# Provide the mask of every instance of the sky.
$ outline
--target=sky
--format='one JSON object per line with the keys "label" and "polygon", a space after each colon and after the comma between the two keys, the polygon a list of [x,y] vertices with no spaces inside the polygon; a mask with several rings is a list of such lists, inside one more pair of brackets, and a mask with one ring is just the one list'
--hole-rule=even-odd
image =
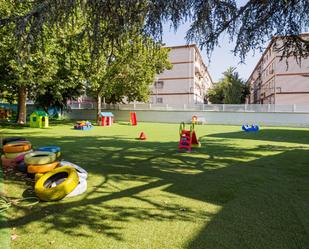
{"label": "sky", "polygon": [[[213,52],[209,61],[208,57],[205,51],[201,51],[204,61],[207,66],[211,76],[214,82],[216,82],[222,77],[222,73],[230,66],[235,67],[241,78],[247,80],[256,65],[262,54],[262,52],[258,51],[252,51],[248,54],[244,64],[240,64],[240,60],[237,56],[235,57],[231,51],[234,47],[230,42],[222,36],[219,42],[220,47],[216,47]],[[163,42],[167,46],[172,46],[183,45],[187,44],[186,39],[185,41],[186,32],[189,28],[189,23],[185,23],[180,26],[176,33],[172,27],[171,29],[169,24],[164,24],[163,37]],[[247,2],[246,0],[240,0],[236,3],[241,6]],[[267,45],[265,43],[265,48]]]}

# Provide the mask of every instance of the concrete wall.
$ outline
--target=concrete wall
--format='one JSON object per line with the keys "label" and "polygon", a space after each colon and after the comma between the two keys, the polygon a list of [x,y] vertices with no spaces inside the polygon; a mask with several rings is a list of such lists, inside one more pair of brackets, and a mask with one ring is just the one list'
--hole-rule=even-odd
{"label": "concrete wall", "polygon": [[[240,125],[248,123],[249,124],[258,124],[262,126],[281,126],[304,127],[309,127],[309,113],[268,113],[246,112],[228,112],[186,111],[158,111],[147,110],[143,111],[136,111],[138,121],[153,122],[178,123],[185,121],[189,123],[193,115],[205,118],[208,124]],[[93,120],[96,116],[95,110],[73,110],[67,114],[68,118],[76,120],[91,119]],[[129,122],[129,111],[119,110],[120,111],[110,110],[114,113],[116,122],[121,121]]]}

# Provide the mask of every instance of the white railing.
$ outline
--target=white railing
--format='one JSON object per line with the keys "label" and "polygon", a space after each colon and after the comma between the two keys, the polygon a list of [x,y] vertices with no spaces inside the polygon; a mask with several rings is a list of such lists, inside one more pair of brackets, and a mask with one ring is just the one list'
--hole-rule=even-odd
{"label": "white railing", "polygon": [[70,103],[68,106],[72,109],[95,109],[96,105],[95,103],[89,102],[82,102],[78,103],[77,102],[73,103]]}
{"label": "white railing", "polygon": [[[119,110],[151,110],[174,111],[191,111],[224,112],[260,112],[264,113],[271,112],[287,112],[285,113],[294,112],[309,113],[309,104],[305,105],[297,105],[299,104],[291,105],[284,105],[262,104],[241,104],[237,105],[225,104],[202,104],[188,105],[186,104],[182,105],[160,104],[152,104],[148,103],[142,104],[102,104],[102,109]],[[68,106],[72,109],[95,109],[97,104],[89,102],[84,103],[82,102],[80,103],[73,103]]]}

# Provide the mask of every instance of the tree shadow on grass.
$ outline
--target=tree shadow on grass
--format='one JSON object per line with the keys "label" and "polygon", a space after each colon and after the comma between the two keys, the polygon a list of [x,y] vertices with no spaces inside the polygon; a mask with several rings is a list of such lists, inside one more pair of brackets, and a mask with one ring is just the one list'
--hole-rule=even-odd
{"label": "tree shadow on grass", "polygon": [[[59,138],[30,137],[30,141],[37,145],[55,144],[60,145],[65,159],[81,165],[90,173],[88,182],[89,186],[87,193],[81,196],[53,203],[41,203],[30,210],[26,208],[24,215],[10,218],[10,227],[21,227],[34,221],[41,222],[44,233],[57,230],[73,236],[83,236],[87,237],[101,234],[123,241],[123,229],[131,222],[148,220],[159,221],[183,221],[212,220],[188,243],[187,248],[282,248],[285,244],[292,248],[298,248],[294,245],[306,245],[306,236],[308,236],[308,205],[308,196],[305,188],[308,178],[307,157],[309,150],[294,150],[281,146],[276,147],[274,156],[260,157],[261,152],[269,152],[269,146],[260,146],[250,149],[239,148],[225,142],[212,140],[195,153],[185,153],[181,154],[177,152],[177,142],[144,142],[108,136],[94,137],[86,136],[80,137],[67,136]],[[204,210],[198,210],[168,197],[146,195],[147,191],[153,191],[158,188],[164,192],[221,206],[223,210],[217,214]],[[95,235],[83,232],[81,226],[87,226]],[[169,199],[168,204],[163,201]]]}
{"label": "tree shadow on grass", "polygon": [[0,122],[0,129],[5,129],[3,128],[11,129],[15,129],[19,130],[22,129],[29,128],[29,125],[27,124],[18,124],[10,122]]}

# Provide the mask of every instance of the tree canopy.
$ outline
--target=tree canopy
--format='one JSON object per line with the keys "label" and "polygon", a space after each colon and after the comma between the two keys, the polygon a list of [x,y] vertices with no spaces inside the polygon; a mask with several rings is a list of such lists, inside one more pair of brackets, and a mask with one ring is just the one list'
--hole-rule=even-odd
{"label": "tree canopy", "polygon": [[246,98],[249,93],[249,88],[247,84],[241,79],[240,80],[239,74],[235,71],[236,69],[232,67],[230,67],[223,73],[223,77],[218,83],[214,84],[213,88],[209,90],[208,94],[208,98],[211,103],[214,104],[241,104],[245,103]]}
{"label": "tree canopy", "polygon": [[[100,23],[99,27],[106,30],[105,36],[95,38],[101,41],[98,48],[93,45],[95,41],[91,39],[84,39],[84,35],[96,36],[94,32],[85,32],[87,25],[85,13],[80,6],[75,12],[74,19],[67,19],[73,21],[64,25],[51,25],[43,22],[40,30],[36,30],[37,33],[32,35],[31,27],[29,27],[29,35],[25,37],[14,34],[14,25],[8,23],[0,28],[0,88],[3,92],[2,97],[12,100],[18,95],[18,123],[26,123],[26,100],[33,100],[46,110],[51,106],[62,109],[66,107],[67,101],[80,97],[85,88],[88,87],[88,93],[93,93],[101,104],[101,97],[105,97],[108,103],[122,102],[125,97],[129,101],[147,101],[150,91],[148,86],[154,82],[155,73],[160,73],[171,66],[167,58],[169,49],[162,48],[162,44],[145,35],[138,32],[139,25],[119,31],[120,26],[111,27],[109,23]],[[38,1],[6,1],[0,0],[0,16],[14,15],[19,16],[25,15]],[[32,45],[25,50],[22,46],[28,43]],[[35,39],[39,33],[40,41]],[[113,35],[117,33],[117,37]]]}
{"label": "tree canopy", "polygon": [[220,35],[227,34],[229,41],[235,41],[234,53],[239,55],[242,60],[250,50],[260,48],[274,36],[289,36],[284,41],[284,45],[277,48],[286,56],[309,56],[309,42],[298,36],[308,28],[309,20],[309,0],[267,0],[261,1],[249,0],[242,6],[238,6],[236,0],[176,0],[172,1],[158,0],[49,0],[27,0],[21,2],[28,3],[28,8],[17,13],[13,12],[8,12],[0,18],[0,26],[13,25],[15,29],[15,36],[23,49],[38,42],[42,39],[42,32],[45,26],[65,27],[69,24],[74,24],[78,18],[77,14],[80,10],[85,20],[80,36],[90,41],[91,49],[94,55],[99,51],[105,39],[115,42],[120,46],[123,40],[124,34],[133,36],[137,33],[143,33],[151,36],[156,39],[161,38],[164,23],[169,21],[176,30],[183,21],[189,21],[191,25],[187,33],[187,42],[195,42],[210,53],[218,43]]}
{"label": "tree canopy", "polygon": [[95,98],[97,102],[97,112],[101,113],[101,100],[103,96],[105,103],[117,103],[138,101],[147,102],[150,94],[150,85],[155,81],[155,75],[161,73],[166,69],[170,69],[172,66],[168,59],[169,48],[163,48],[161,44],[150,38],[146,38],[139,35],[124,41],[121,48],[112,44],[106,44],[103,52],[98,55],[95,61],[91,60],[89,50],[85,47],[81,48],[86,56],[86,65],[82,71],[87,82],[87,94]]}

